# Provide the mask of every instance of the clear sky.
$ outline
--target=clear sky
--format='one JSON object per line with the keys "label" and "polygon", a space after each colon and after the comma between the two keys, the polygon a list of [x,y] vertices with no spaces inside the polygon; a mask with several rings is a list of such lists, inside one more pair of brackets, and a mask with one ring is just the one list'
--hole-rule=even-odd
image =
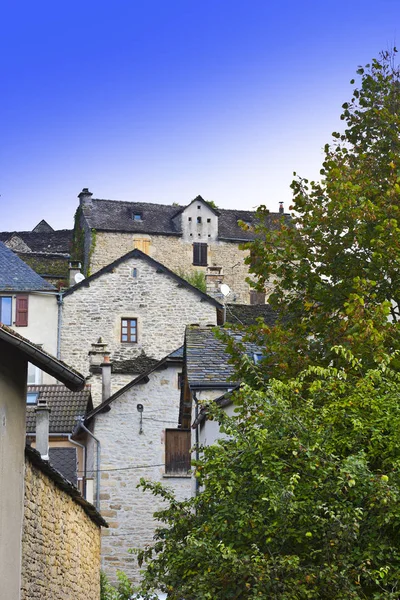
{"label": "clear sky", "polygon": [[282,199],[289,208],[293,170],[307,177],[318,177],[324,144],[330,140],[330,133],[340,127],[339,117],[342,103],[350,98],[350,82],[358,66],[399,42],[400,0],[141,0],[58,0],[5,0],[0,7],[1,131],[0,160],[0,230],[30,230],[43,217],[55,228],[71,228],[78,194],[83,187],[89,187],[96,198],[186,204],[198,194],[224,208],[250,209],[264,202],[273,211]]}

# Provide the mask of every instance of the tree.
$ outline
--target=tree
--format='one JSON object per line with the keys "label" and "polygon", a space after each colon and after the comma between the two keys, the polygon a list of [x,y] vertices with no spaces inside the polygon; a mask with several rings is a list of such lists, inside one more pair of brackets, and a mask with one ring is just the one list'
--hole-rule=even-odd
{"label": "tree", "polygon": [[140,592],[148,599],[154,589],[161,588],[172,600],[239,599],[307,599],[398,598],[400,593],[399,503],[400,481],[400,388],[398,375],[391,371],[389,360],[362,376],[364,366],[341,349],[336,349],[351,370],[311,367],[290,382],[271,381],[268,390],[258,391],[245,386],[236,398],[236,417],[228,417],[214,407],[214,418],[221,420],[221,429],[228,437],[206,448],[195,469],[201,488],[200,495],[180,503],[158,483],[142,482],[143,487],[166,499],[168,507],[156,515],[162,523],[156,532],[154,547],[139,552],[139,560],[148,562]]}
{"label": "tree", "polygon": [[309,364],[328,364],[335,358],[329,349],[337,343],[349,348],[357,356],[364,356],[366,367],[381,358],[386,352],[399,348],[400,284],[400,72],[394,61],[396,51],[384,53],[364,69],[359,67],[360,85],[354,89],[351,102],[343,104],[342,120],[347,124],[343,133],[334,133],[332,144],[326,145],[320,183],[298,177],[292,184],[294,194],[291,224],[283,218],[277,228],[267,227],[268,211],[262,206],[258,211],[257,240],[245,246],[251,249],[250,270],[256,277],[256,288],[262,291],[266,282],[275,281],[275,289],[268,302],[279,312],[278,326],[273,329],[263,326],[254,328],[254,341],[268,349],[267,364],[275,375],[290,377]]}
{"label": "tree", "polygon": [[236,416],[228,417],[216,407],[210,407],[211,416],[219,420],[225,438],[205,449],[194,466],[201,493],[182,503],[160,485],[142,481],[143,487],[166,498],[166,508],[157,515],[161,522],[153,547],[138,552],[139,561],[147,564],[141,591],[147,599],[157,587],[169,593],[171,600],[240,599],[394,599],[400,597],[399,497],[400,491],[400,381],[399,370],[400,274],[400,74],[391,53],[386,53],[358,72],[361,81],[350,102],[343,105],[344,134],[334,133],[334,142],[326,147],[321,183],[298,179],[292,185],[294,194],[292,223],[283,218],[273,229],[265,206],[258,210],[257,240],[245,246],[251,249],[250,266],[260,292],[271,278],[276,284],[270,301],[279,316],[274,328],[261,322],[242,334],[262,348],[266,357],[256,365],[252,365],[234,335],[225,337],[243,384],[235,396]]}

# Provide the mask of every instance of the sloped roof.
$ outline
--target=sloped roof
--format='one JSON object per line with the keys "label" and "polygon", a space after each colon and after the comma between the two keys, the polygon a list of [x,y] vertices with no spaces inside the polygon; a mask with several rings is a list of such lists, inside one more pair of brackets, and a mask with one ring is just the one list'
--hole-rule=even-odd
{"label": "sloped roof", "polygon": [[71,287],[63,293],[64,297],[73,293],[77,290],[83,287],[89,287],[91,282],[105,274],[110,273],[120,264],[132,258],[142,259],[154,267],[157,271],[165,274],[177,281],[179,286],[187,288],[198,295],[205,301],[209,302],[221,310],[224,306],[213,298],[200,290],[191,284],[161,263],[152,258],[138,249],[134,249],[98,271],[89,277]]}
{"label": "sloped roof", "polygon": [[48,232],[53,232],[54,230],[43,218],[33,229],[32,231],[35,232],[41,232],[39,233]]}
{"label": "sloped roof", "polygon": [[248,305],[249,304],[226,304],[226,322],[228,323],[244,325],[244,326],[255,325],[258,318],[262,317],[265,323],[272,326],[274,325],[277,318],[277,314],[271,307],[269,304]]}
{"label": "sloped roof", "polygon": [[15,253],[0,242],[0,291],[20,292],[39,291],[55,291],[55,288],[41,277],[32,269],[18,257]]}
{"label": "sloped roof", "polygon": [[[186,359],[185,366],[187,379],[191,389],[207,388],[212,389],[219,389],[217,388],[229,389],[238,385],[233,365],[230,362],[230,355],[226,352],[224,343],[215,336],[215,327],[207,327],[189,326],[186,328],[185,341],[185,353]],[[245,343],[246,351],[249,355],[261,352],[255,344]],[[240,339],[240,334],[233,334]]]}
{"label": "sloped roof", "polygon": [[[92,410],[92,403],[91,399],[90,386],[85,386],[81,391],[75,392],[70,391],[66,386],[59,384],[51,385],[29,385],[27,388],[27,393],[39,393],[38,400],[46,400],[50,409],[49,428],[50,434],[63,433],[71,433],[76,425],[78,416],[85,416],[88,411]],[[36,424],[35,405],[27,405],[26,418],[26,428],[27,434],[34,434],[36,430]]]}
{"label": "sloped roof", "polygon": [[[93,199],[82,205],[83,213],[89,227],[97,230],[181,236],[181,232],[176,220],[172,219],[188,207],[138,202],[134,202],[98,199]],[[238,224],[239,219],[249,224],[255,224],[255,212],[251,211],[209,208],[219,215],[218,224],[218,235],[219,239],[235,241],[255,239],[255,235],[251,228],[244,230]],[[269,213],[270,228],[277,228],[282,215],[278,213]],[[141,220],[135,220],[131,217],[135,214],[141,215]],[[195,200],[207,203],[202,197],[198,196]]]}
{"label": "sloped roof", "polygon": [[141,383],[147,383],[149,380],[149,375],[158,369],[169,363],[180,363],[183,359],[183,346],[182,346],[160,360],[146,371],[138,376],[96,407],[86,415],[86,420],[88,421],[97,414],[104,411],[111,410],[108,408],[111,403],[131,388]]}
{"label": "sloped roof", "polygon": [[30,231],[0,232],[0,242],[4,243],[11,239],[13,235],[19,236],[32,252],[53,253],[69,255],[71,247],[73,231],[68,229],[62,229],[64,230]]}
{"label": "sloped roof", "polygon": [[17,349],[25,359],[63,383],[70,389],[76,391],[80,390],[84,387],[85,379],[82,375],[61,361],[50,355],[41,348],[19,334],[9,327],[0,322],[0,350],[4,352],[11,346]]}

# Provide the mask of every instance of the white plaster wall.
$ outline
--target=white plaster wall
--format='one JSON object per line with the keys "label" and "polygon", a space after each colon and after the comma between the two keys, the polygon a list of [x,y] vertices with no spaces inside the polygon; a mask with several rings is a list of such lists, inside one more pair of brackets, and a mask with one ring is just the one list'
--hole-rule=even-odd
{"label": "white plaster wall", "polygon": [[[162,507],[162,501],[136,487],[142,477],[161,482],[174,490],[178,498],[182,499],[190,495],[191,487],[191,477],[164,477],[165,449],[165,428],[177,428],[180,391],[177,384],[178,374],[183,367],[179,364],[175,364],[151,374],[148,383],[135,386],[113,402],[110,412],[96,415],[94,434],[101,440],[101,513],[110,525],[109,530],[103,530],[102,547],[102,561],[104,570],[114,581],[116,569],[122,569],[136,582],[139,578],[139,570],[135,557],[127,552],[129,548],[151,544],[156,524],[152,513]],[[144,406],[142,432],[140,433],[140,414],[136,408],[139,403]]]}
{"label": "white plaster wall", "polygon": [[[203,202],[199,201],[195,201],[190,204],[181,214],[182,237],[184,241],[189,241],[193,243],[197,242],[208,243],[217,240],[218,234],[218,218],[212,210]],[[201,223],[197,223],[197,217],[201,217]],[[210,222],[207,222],[209,218]]]}
{"label": "white plaster wall", "polygon": [[19,600],[20,596],[21,564],[21,543],[23,512],[24,473],[25,419],[26,397],[26,377],[27,363],[15,349],[2,342],[0,346],[0,596],[6,600]]}

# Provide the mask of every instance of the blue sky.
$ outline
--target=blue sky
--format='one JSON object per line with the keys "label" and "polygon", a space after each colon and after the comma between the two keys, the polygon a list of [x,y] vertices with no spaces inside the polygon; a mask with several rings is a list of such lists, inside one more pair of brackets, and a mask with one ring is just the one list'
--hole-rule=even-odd
{"label": "blue sky", "polygon": [[350,80],[359,66],[398,42],[399,0],[331,0],[321,1],[217,0],[141,0],[34,2],[7,0],[0,8],[2,31],[0,38],[1,105],[0,187],[1,217],[0,230],[31,229],[43,217],[55,228],[71,227],[79,190],[88,186],[96,198],[186,204],[198,194],[224,208],[250,209],[262,203],[275,211],[281,199],[290,206],[292,171],[308,177],[318,177],[324,144],[329,141],[331,132],[338,129],[341,104],[350,98]]}

